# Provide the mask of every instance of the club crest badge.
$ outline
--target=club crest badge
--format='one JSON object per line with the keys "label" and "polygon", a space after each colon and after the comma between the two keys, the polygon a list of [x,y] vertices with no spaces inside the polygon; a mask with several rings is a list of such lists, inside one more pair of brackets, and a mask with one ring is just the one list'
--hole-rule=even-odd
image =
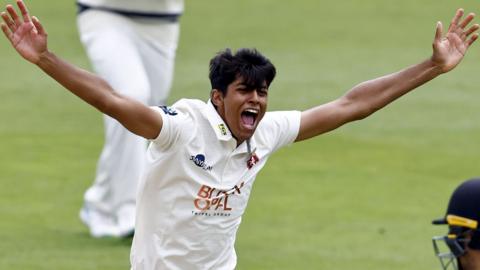
{"label": "club crest badge", "polygon": [[247,168],[250,169],[255,165],[257,164],[259,160],[258,156],[254,153],[252,153],[249,158],[247,162]]}

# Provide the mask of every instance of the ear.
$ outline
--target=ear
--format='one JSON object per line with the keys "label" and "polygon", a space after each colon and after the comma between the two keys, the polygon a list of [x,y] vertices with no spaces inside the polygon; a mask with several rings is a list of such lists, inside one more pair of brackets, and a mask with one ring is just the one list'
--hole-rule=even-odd
{"label": "ear", "polygon": [[211,94],[211,100],[214,105],[218,107],[223,105],[223,99],[224,97],[222,91],[221,91],[217,89],[212,89]]}

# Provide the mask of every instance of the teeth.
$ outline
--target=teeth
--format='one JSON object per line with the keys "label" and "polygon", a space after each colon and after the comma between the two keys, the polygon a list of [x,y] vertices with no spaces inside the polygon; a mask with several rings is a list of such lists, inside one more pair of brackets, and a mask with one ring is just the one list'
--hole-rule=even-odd
{"label": "teeth", "polygon": [[252,109],[247,109],[244,111],[251,113],[258,114],[258,110]]}

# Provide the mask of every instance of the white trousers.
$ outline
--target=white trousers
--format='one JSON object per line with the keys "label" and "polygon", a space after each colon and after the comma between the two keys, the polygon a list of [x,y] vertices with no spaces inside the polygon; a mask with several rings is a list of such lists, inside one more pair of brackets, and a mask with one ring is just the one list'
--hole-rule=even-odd
{"label": "white trousers", "polygon": [[[77,20],[81,40],[91,61],[94,71],[111,85],[118,92],[149,105],[164,105],[168,96],[173,76],[175,55],[177,47],[179,34],[179,24],[155,18],[137,18],[127,17],[110,12],[91,9],[80,13]],[[86,192],[84,196],[84,206],[81,211],[81,218],[88,225],[93,236],[121,236],[132,231],[135,223],[135,203],[137,183],[143,172],[145,161],[146,141],[142,138],[131,133],[115,120],[104,115],[105,135],[105,143],[98,162],[95,180],[93,184]]]}

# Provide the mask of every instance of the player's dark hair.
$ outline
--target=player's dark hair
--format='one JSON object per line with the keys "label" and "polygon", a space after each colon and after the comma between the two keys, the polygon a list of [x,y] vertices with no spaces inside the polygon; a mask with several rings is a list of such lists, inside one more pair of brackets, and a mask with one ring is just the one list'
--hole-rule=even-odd
{"label": "player's dark hair", "polygon": [[212,89],[217,89],[226,95],[228,85],[230,84],[238,78],[242,78],[244,80],[244,84],[250,89],[259,89],[264,87],[264,81],[269,86],[273,80],[276,74],[276,70],[273,64],[268,59],[255,49],[249,49],[245,48],[239,49],[234,55],[229,48],[219,52],[210,62],[210,71],[209,76]]}

